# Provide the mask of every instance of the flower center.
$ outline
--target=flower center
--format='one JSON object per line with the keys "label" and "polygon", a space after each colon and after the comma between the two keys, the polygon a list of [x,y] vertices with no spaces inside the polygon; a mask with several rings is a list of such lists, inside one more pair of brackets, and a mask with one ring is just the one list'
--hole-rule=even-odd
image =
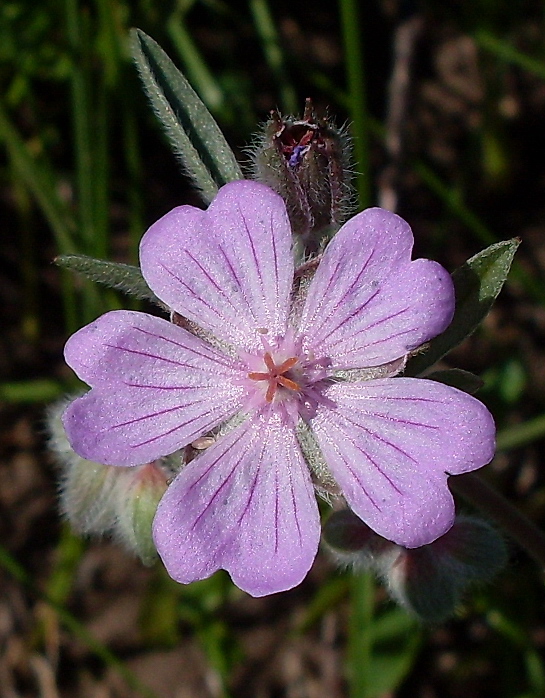
{"label": "flower center", "polygon": [[288,376],[289,372],[295,365],[299,361],[298,357],[292,357],[285,360],[279,365],[276,364],[270,352],[266,352],[263,357],[264,363],[269,372],[251,372],[247,374],[249,378],[256,381],[267,381],[268,385],[265,397],[266,401],[271,403],[279,386],[295,392],[300,392],[301,388],[298,383]]}

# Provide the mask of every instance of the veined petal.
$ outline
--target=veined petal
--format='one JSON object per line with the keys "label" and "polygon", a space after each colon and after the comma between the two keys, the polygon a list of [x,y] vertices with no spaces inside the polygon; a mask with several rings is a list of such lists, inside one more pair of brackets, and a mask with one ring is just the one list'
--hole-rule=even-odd
{"label": "veined petal", "polygon": [[447,486],[447,474],[457,474],[474,470],[488,463],[493,457],[495,444],[493,419],[485,406],[474,398],[454,388],[432,381],[413,378],[391,378],[359,383],[335,384],[326,389],[325,396],[335,404],[320,404],[311,424],[323,454],[349,505],[358,516],[380,535],[408,548],[417,547],[430,543],[448,530],[454,519],[454,503]]}
{"label": "veined petal", "polygon": [[65,359],[81,378],[94,388],[89,393],[71,403],[64,415],[64,422],[68,437],[75,451],[84,458],[111,465],[138,465],[172,453],[228,418],[241,408],[244,391],[237,381],[241,374],[236,362],[183,329],[162,319],[142,313],[129,311],[114,311],[104,315],[72,336],[65,347]]}
{"label": "veined petal", "polygon": [[293,431],[285,426],[277,414],[272,412],[267,416],[259,415],[249,419],[239,427],[223,437],[180,472],[161,500],[154,522],[154,538],[159,553],[171,577],[184,584],[207,577],[220,568],[227,569],[236,585],[256,597],[290,589],[302,581],[311,566],[317,551],[320,533],[319,516],[309,473],[303,459]]}
{"label": "veined petal", "polygon": [[187,205],[176,208],[158,221],[147,231],[141,242],[140,255],[143,275],[154,292],[173,309],[211,332],[219,338],[249,351],[261,347],[259,330],[267,330],[271,336],[281,335],[285,332],[293,274],[293,261],[291,251],[291,230],[284,203],[280,197],[264,185],[248,181],[238,181],[223,186],[206,212]]}
{"label": "veined petal", "polygon": [[450,276],[438,263],[427,260],[410,261],[413,239],[410,226],[397,215],[374,207],[360,213],[343,226],[328,246],[310,287],[300,325],[300,333],[307,337],[307,344],[317,356],[326,356],[332,359],[335,368],[346,369],[381,365],[401,357],[443,331],[452,319],[454,308],[454,290]]}

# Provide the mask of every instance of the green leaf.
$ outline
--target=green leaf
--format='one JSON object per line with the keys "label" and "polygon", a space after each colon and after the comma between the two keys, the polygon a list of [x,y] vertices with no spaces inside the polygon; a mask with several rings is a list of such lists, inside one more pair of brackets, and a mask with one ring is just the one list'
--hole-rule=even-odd
{"label": "green leaf", "polygon": [[456,368],[440,370],[425,375],[426,379],[434,380],[456,388],[470,394],[474,394],[484,386],[484,381],[479,377],[468,371]]}
{"label": "green leaf", "polygon": [[201,191],[207,204],[213,199],[219,187],[228,182],[244,178],[232,151],[213,117],[182,74],[156,42],[138,28],[131,31],[133,57],[143,83],[147,95],[164,129],[174,151],[178,156],[188,174]]}
{"label": "green leaf", "polygon": [[110,288],[116,289],[141,300],[148,300],[160,306],[164,305],[151,290],[144,279],[139,268],[132,265],[101,260],[84,255],[59,255],[54,261],[58,266],[75,272],[91,280],[102,284]]}
{"label": "green leaf", "polygon": [[474,332],[477,327],[487,314],[506,280],[516,251],[520,243],[520,239],[514,239],[493,244],[470,259],[454,272],[453,279],[456,295],[456,308],[453,320],[447,329],[429,343],[425,351],[412,357],[407,364],[405,375],[417,375],[432,365]]}

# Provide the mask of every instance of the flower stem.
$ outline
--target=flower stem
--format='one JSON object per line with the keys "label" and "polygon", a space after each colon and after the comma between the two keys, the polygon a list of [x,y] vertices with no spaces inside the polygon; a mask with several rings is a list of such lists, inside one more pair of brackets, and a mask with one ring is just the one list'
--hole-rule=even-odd
{"label": "flower stem", "polygon": [[362,28],[359,11],[360,5],[359,0],[341,0],[339,7],[345,57],[349,115],[354,137],[354,154],[357,165],[356,187],[358,192],[360,208],[366,208],[371,205],[372,197],[370,182],[370,159],[368,139],[369,129],[365,79],[365,65],[362,36]]}
{"label": "flower stem", "polygon": [[349,671],[349,698],[368,698],[371,692],[370,677],[370,669],[372,658],[372,630],[374,610],[374,595],[375,589],[374,578],[371,572],[353,575],[351,593],[351,614],[349,630],[349,645],[348,649]]}
{"label": "flower stem", "polygon": [[540,566],[545,567],[545,535],[539,528],[501,495],[477,475],[473,473],[469,473],[459,476],[454,476],[449,479],[449,484],[453,490],[477,507],[484,513],[489,516],[533,558]]}

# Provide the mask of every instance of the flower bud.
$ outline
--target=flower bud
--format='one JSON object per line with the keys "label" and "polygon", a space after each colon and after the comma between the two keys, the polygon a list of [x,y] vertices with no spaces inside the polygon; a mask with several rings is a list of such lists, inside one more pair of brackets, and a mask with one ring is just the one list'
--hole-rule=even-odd
{"label": "flower bud", "polygon": [[392,597],[409,612],[427,622],[440,622],[453,615],[463,593],[473,583],[489,581],[507,562],[507,551],[503,538],[487,523],[474,517],[458,516],[451,530],[431,544],[414,549],[407,549],[397,546],[382,557],[375,560],[375,567],[384,580]]}
{"label": "flower bud", "polygon": [[269,186],[284,199],[294,234],[302,237],[302,244],[312,251],[317,250],[322,237],[333,234],[353,211],[354,197],[351,185],[351,171],[350,167],[351,149],[348,135],[344,129],[337,129],[330,119],[316,117],[311,100],[307,99],[303,118],[284,117],[277,111],[273,111],[261,134],[257,135],[257,142],[252,154],[253,175],[255,179]]}
{"label": "flower bud", "polygon": [[167,478],[163,469],[159,464],[153,463],[130,467],[110,466],[87,460],[76,454],[70,446],[63,427],[61,416],[70,400],[64,400],[50,407],[47,424],[50,437],[49,446],[61,467],[60,488],[60,509],[77,533],[85,535],[111,535],[121,542],[125,548],[134,553],[146,564],[151,564],[157,556],[152,537],[152,522],[159,502],[167,487]]}
{"label": "flower bud", "polygon": [[165,475],[161,468],[154,462],[149,464],[130,469],[135,471],[130,480],[117,488],[118,500],[117,504],[118,520],[114,533],[127,549],[132,551],[147,565],[151,565],[157,557],[157,553],[152,536],[152,524],[160,500],[167,488],[167,483]]}
{"label": "flower bud", "polygon": [[83,459],[73,451],[67,439],[61,417],[71,399],[65,399],[51,406],[48,413],[47,424],[49,435],[49,446],[60,468],[60,510],[77,533],[87,535],[92,534],[101,535],[112,530],[117,519],[115,500],[116,481],[119,474],[116,468]]}
{"label": "flower bud", "polygon": [[389,548],[397,547],[377,534],[349,509],[344,509],[333,512],[324,524],[322,532],[322,539],[335,561],[342,566],[350,566],[358,569],[371,567],[377,555],[382,554]]}

